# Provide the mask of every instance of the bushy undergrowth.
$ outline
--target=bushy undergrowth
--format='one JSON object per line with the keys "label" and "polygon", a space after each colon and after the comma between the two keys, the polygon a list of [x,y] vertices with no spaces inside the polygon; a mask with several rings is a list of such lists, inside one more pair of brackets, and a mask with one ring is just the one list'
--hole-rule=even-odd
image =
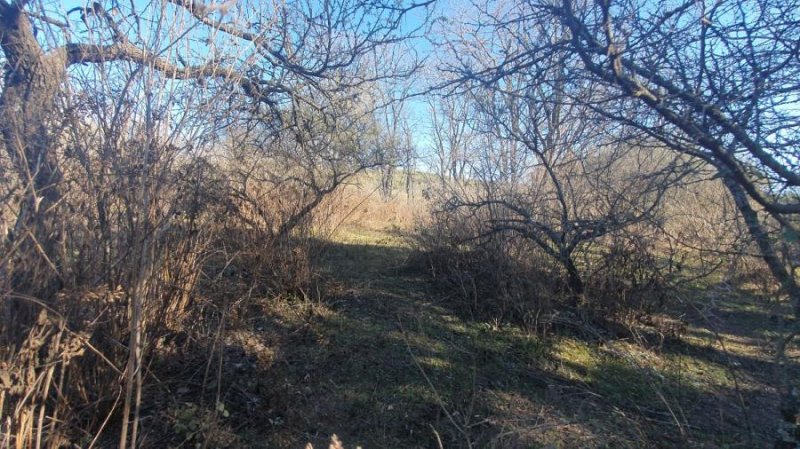
{"label": "bushy undergrowth", "polygon": [[[76,442],[82,445],[109,444],[107,435],[117,435],[125,420],[139,420],[140,403],[152,394],[149,386],[168,381],[174,373],[150,371],[151,362],[175,350],[199,352],[195,369],[206,373],[206,384],[217,375],[207,354],[219,350],[226,326],[234,326],[255,299],[283,297],[308,299],[323,294],[314,279],[314,259],[323,248],[314,241],[314,220],[326,221],[310,208],[304,209],[315,196],[291,183],[275,183],[268,200],[236,182],[226,166],[197,157],[183,157],[184,149],[152,141],[146,144],[149,159],[142,160],[142,141],[121,142],[114,165],[98,156],[93,143],[64,155],[64,175],[69,181],[58,186],[60,201],[26,221],[20,211],[15,229],[3,239],[0,266],[1,313],[0,336],[0,439],[15,447],[53,447]],[[22,196],[8,195],[5,210],[26,210],[13,202]],[[200,411],[202,423],[219,414]],[[202,392],[213,405],[214,389]],[[83,150],[85,159],[74,155]]]}
{"label": "bushy undergrowth", "polygon": [[453,304],[464,313],[473,318],[515,322],[522,324],[532,331],[546,332],[549,326],[548,317],[563,299],[564,284],[556,269],[544,260],[534,259],[520,260],[508,253],[500,242],[495,245],[470,245],[466,248],[461,245],[442,245],[440,239],[428,240],[429,236],[423,236],[417,240],[417,251],[410,262],[426,270]]}
{"label": "bushy undergrowth", "polygon": [[459,220],[435,215],[433,221],[421,226],[422,230],[415,240],[416,252],[410,263],[425,270],[460,310],[477,318],[517,324],[537,333],[545,333],[562,325],[583,327],[592,325],[607,326],[612,322],[626,323],[663,310],[670,303],[674,289],[674,267],[658,252],[656,240],[649,239],[648,235],[620,232],[586,246],[574,255],[585,289],[578,295],[571,291],[568,276],[561,264],[525,238],[512,232],[494,233],[484,238],[479,219],[463,217]]}
{"label": "bushy undergrowth", "polygon": [[619,318],[636,316],[662,311],[670,302],[671,297],[674,293],[674,287],[671,283],[670,267],[668,261],[658,254],[654,239],[637,234],[622,233],[612,236],[607,242],[598,242],[592,266],[587,274],[587,288],[585,304],[590,312],[597,317]]}

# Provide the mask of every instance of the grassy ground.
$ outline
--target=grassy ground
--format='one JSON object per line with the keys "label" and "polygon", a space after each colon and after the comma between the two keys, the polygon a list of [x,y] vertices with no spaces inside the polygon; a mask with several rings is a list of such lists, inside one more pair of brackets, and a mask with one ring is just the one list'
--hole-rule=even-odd
{"label": "grassy ground", "polygon": [[210,445],[271,448],[327,447],[328,437],[336,432],[347,447],[382,448],[744,448],[767,447],[772,437],[772,423],[777,413],[769,342],[774,325],[763,308],[748,306],[748,298],[729,291],[712,288],[685,302],[684,317],[691,323],[684,337],[655,342],[647,337],[599,343],[564,335],[543,339],[510,325],[470,320],[458,314],[431,288],[425,274],[406,267],[410,250],[405,240],[387,228],[345,226],[339,231],[320,262],[326,293],[323,300],[264,302],[244,327],[229,331],[224,343],[224,363],[218,366],[223,382],[205,387],[220,391],[213,420],[205,418],[192,390],[185,389],[184,400],[174,404],[169,418],[187,446],[203,437],[212,441]]}

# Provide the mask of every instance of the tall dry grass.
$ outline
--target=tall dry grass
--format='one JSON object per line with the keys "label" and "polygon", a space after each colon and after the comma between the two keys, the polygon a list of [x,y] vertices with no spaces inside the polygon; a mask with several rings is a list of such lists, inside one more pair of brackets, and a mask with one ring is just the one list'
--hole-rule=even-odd
{"label": "tall dry grass", "polygon": [[[100,126],[65,130],[58,153],[63,182],[57,185],[62,200],[33,221],[38,229],[14,228],[26,180],[20,178],[3,186],[3,224],[8,230],[2,241],[2,270],[0,278],[0,448],[56,448],[71,444],[87,447],[140,445],[142,436],[142,407],[152,399],[152,389],[173,374],[151,372],[152,360],[169,356],[165,342],[190,341],[205,366],[207,383],[220,374],[211,365],[220,362],[205,351],[220,352],[226,331],[245,315],[250,300],[286,296],[305,298],[322,294],[315,278],[315,261],[323,247],[315,239],[337,208],[334,185],[321,191],[290,179],[292,175],[244,183],[235,167],[162,133],[130,130],[133,137],[112,137]],[[275,159],[259,160],[260,169],[281,169]],[[267,148],[251,148],[253,154],[270,154]],[[207,403],[214,404],[219,391],[211,391]],[[5,167],[3,176],[13,173]]]}

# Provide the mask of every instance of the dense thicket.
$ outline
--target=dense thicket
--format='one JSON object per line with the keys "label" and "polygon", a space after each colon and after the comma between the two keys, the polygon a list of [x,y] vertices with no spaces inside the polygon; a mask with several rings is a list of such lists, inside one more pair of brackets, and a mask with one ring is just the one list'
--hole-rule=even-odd
{"label": "dense thicket", "polygon": [[[222,364],[223,330],[252,316],[256,299],[287,297],[306,299],[322,294],[315,264],[324,238],[347,213],[335,198],[340,189],[366,172],[377,172],[383,201],[392,201],[398,167],[404,167],[406,195],[412,196],[414,169],[424,172],[424,197],[431,207],[414,237],[429,273],[470,316],[513,322],[540,336],[565,326],[587,338],[603,338],[672,305],[678,289],[705,281],[735,283],[752,274],[764,294],[792,305],[795,319],[776,319],[778,361],[796,333],[800,299],[798,284],[799,147],[800,5],[790,1],[697,2],[501,0],[447,6],[449,19],[427,20],[435,1],[353,0],[266,2],[236,1],[95,2],[68,9],[59,3],[0,0],[0,46],[4,70],[0,97],[0,442],[10,447],[111,446],[139,448],[147,383],[159,377],[152,369],[170,354],[189,349],[204,356],[201,400],[211,403],[211,417],[227,413],[220,401],[222,369],[213,381],[214,363]],[[777,447],[798,447],[797,381],[778,376],[785,395]],[[421,110],[430,132],[425,137],[407,118]],[[424,71],[422,50],[437,48]],[[197,443],[225,446],[219,434]],[[417,160],[414,146],[428,146]],[[424,101],[407,102],[425,91]]]}
{"label": "dense thicket", "polygon": [[385,159],[376,144],[380,139],[377,110],[398,100],[377,91],[377,84],[401,83],[419,67],[413,56],[398,53],[415,30],[402,25],[409,13],[424,18],[426,4],[345,0],[278,4],[240,2],[208,3],[185,1],[120,4],[94,2],[67,10],[58,2],[0,1],[0,39],[4,68],[0,113],[3,152],[0,161],[2,179],[0,285],[2,297],[0,405],[4,442],[19,447],[59,447],[64,441],[109,445],[105,435],[118,434],[120,447],[137,447],[145,370],[178,334],[213,348],[215,331],[247,307],[248,298],[312,294],[309,233],[324,231],[317,207],[347,179]]}

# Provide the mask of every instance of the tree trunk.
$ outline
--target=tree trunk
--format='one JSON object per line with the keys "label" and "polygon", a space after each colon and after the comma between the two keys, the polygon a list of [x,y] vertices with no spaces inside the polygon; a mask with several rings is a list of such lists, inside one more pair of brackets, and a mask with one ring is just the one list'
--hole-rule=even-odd
{"label": "tree trunk", "polygon": [[[782,290],[786,292],[792,303],[795,318],[800,317],[800,292],[793,276],[787,269],[776,252],[767,232],[759,220],[758,213],[753,209],[743,188],[723,172],[723,182],[731,194],[738,209],[744,219],[749,231],[759,248],[762,257],[774,277],[781,285]],[[776,357],[781,401],[780,408],[782,420],[778,424],[779,435],[774,445],[775,449],[795,449],[800,448],[800,398],[798,398],[797,387],[789,378],[783,363],[785,342],[778,345]]]}
{"label": "tree trunk", "polygon": [[4,146],[24,187],[23,197],[15,226],[10,236],[11,240],[21,240],[17,250],[21,257],[36,261],[33,266],[26,266],[24,270],[14,270],[12,265],[12,288],[35,285],[39,294],[52,293],[54,286],[50,281],[42,284],[40,276],[48,272],[46,277],[57,283],[59,272],[58,244],[61,234],[53,217],[53,209],[59,202],[61,195],[59,189],[61,175],[53,150],[55,140],[52,131],[56,97],[65,73],[65,62],[58,60],[59,55],[46,56],[37,42],[29,21],[16,6],[3,7],[0,16],[0,44],[7,59],[4,78],[5,85],[0,100],[0,134]]}
{"label": "tree trunk", "polygon": [[789,296],[795,317],[800,317],[800,290],[794,277],[786,267],[777,253],[767,231],[760,222],[757,212],[753,209],[743,188],[735,181],[726,176],[723,171],[723,181],[726,187],[731,194],[738,209],[746,223],[748,230],[758,246],[762,257],[772,274],[781,286],[781,290]]}
{"label": "tree trunk", "polygon": [[563,265],[567,272],[567,285],[570,295],[571,306],[578,308],[585,291],[585,287],[579,271],[571,257],[571,255],[562,253],[561,258],[562,265]]}

